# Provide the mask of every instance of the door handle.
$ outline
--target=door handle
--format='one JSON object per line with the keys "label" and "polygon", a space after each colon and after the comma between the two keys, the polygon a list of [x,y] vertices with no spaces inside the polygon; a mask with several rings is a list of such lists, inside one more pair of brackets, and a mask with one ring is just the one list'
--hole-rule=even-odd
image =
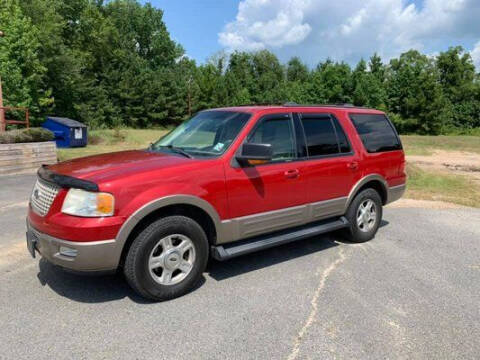
{"label": "door handle", "polygon": [[352,162],[350,163],[349,164],[348,162],[347,167],[352,170],[357,170],[359,166],[358,162]]}
{"label": "door handle", "polygon": [[292,169],[294,170],[289,170],[284,173],[285,177],[291,179],[298,178],[299,176],[299,170],[297,169]]}

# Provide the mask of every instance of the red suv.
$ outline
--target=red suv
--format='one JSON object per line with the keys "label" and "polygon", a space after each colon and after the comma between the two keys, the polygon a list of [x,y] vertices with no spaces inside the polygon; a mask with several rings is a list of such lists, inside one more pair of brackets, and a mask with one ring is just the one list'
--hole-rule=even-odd
{"label": "red suv", "polygon": [[48,261],[67,269],[84,272],[106,272],[122,269],[130,285],[142,296],[156,300],[163,300],[179,296],[189,291],[201,277],[210,256],[219,261],[334,230],[342,230],[352,242],[364,242],[374,237],[382,217],[382,206],[400,198],[405,190],[405,160],[400,139],[389,119],[380,111],[349,106],[303,106],[287,104],[283,106],[234,107],[202,111],[144,150],[126,151],[82,158],[41,168],[31,196],[27,222],[27,245],[33,257],[37,251]]}

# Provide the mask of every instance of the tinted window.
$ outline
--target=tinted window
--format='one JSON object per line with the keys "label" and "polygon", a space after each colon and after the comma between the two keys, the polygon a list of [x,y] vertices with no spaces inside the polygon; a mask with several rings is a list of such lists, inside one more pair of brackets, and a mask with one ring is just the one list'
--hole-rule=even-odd
{"label": "tinted window", "polygon": [[396,135],[392,126],[384,115],[376,114],[351,114],[350,117],[367,151],[371,153],[385,151],[401,149],[400,141]]}
{"label": "tinted window", "polygon": [[308,153],[310,157],[316,156],[336,154],[340,153],[335,132],[332,122],[329,117],[315,117],[307,115],[302,117],[302,122],[305,132],[307,143]]}
{"label": "tinted window", "polygon": [[293,138],[292,126],[290,118],[283,118],[273,119],[265,119],[254,131],[248,138],[248,142],[253,143],[268,144],[272,144],[273,155],[272,160],[284,160],[293,159],[295,156],[295,150]]}
{"label": "tinted window", "polygon": [[335,129],[337,133],[338,141],[341,153],[347,153],[351,152],[351,148],[346,136],[345,131],[344,133],[343,129],[336,118],[333,118],[334,126],[335,124]]}

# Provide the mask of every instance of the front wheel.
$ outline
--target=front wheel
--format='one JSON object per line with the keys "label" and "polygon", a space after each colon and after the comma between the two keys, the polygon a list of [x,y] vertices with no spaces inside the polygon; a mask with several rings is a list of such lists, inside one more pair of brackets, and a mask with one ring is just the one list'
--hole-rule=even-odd
{"label": "front wheel", "polygon": [[380,196],[376,190],[368,188],[362,191],[354,198],[349,207],[345,216],[350,221],[350,227],[344,232],[349,241],[361,243],[372,239],[375,235],[379,227],[382,217],[382,201]]}
{"label": "front wheel", "polygon": [[125,276],[128,282],[135,291],[142,296],[154,300],[166,300],[178,297],[190,291],[200,279],[208,261],[208,240],[201,226],[190,218],[182,216],[171,216],[157,220],[145,228],[137,237],[132,244],[127,254],[124,269]]}

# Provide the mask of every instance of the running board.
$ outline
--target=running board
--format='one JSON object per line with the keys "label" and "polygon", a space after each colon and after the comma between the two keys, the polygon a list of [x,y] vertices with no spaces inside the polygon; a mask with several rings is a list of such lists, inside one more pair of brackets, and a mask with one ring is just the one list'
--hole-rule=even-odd
{"label": "running board", "polygon": [[215,246],[212,247],[212,256],[217,260],[224,261],[239,256],[280,245],[314,236],[348,227],[350,224],[346,218],[344,216],[331,219],[277,232],[268,235],[264,235],[223,245]]}

